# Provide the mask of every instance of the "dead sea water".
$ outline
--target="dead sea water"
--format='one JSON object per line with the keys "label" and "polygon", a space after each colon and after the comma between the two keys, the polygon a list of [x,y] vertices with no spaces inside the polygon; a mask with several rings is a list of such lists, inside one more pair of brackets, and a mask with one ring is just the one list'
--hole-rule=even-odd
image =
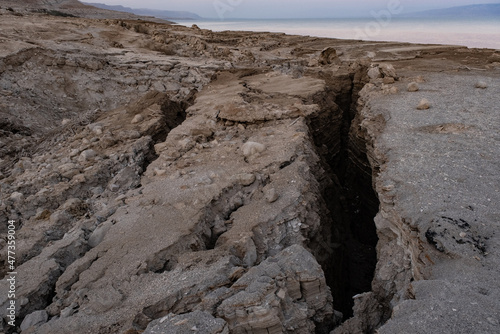
{"label": "dead sea water", "polygon": [[461,45],[473,48],[485,48],[500,49],[500,19],[437,19],[395,18],[383,21],[378,21],[373,18],[351,19],[344,18],[342,19],[271,19],[253,20],[249,19],[203,20],[198,21],[186,20],[177,21],[179,24],[189,26],[196,24],[201,28],[216,31],[228,30],[281,32],[291,34],[344,39],[359,39],[373,41],[389,41],[434,44]]}

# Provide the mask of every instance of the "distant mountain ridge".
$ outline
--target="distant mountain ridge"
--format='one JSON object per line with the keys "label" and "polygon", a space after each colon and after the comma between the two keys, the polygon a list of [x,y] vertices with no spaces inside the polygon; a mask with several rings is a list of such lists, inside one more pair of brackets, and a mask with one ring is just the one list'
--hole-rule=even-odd
{"label": "distant mountain ridge", "polygon": [[163,10],[147,9],[143,8],[137,9],[123,6],[119,5],[108,5],[100,3],[92,3],[82,2],[84,3],[98,8],[116,11],[126,12],[138,15],[151,16],[163,19],[201,19],[201,17],[194,13],[186,11],[175,11]]}
{"label": "distant mountain ridge", "polygon": [[432,18],[455,18],[459,17],[468,18],[492,18],[496,17],[500,18],[500,4],[478,4],[476,5],[459,6],[441,9],[432,10],[428,10],[419,12],[409,13],[400,15],[401,17]]}

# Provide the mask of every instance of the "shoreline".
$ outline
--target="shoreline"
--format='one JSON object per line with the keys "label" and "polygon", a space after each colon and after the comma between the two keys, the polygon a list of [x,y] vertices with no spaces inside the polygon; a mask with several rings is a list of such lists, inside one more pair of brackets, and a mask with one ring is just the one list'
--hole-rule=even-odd
{"label": "shoreline", "polygon": [[[215,19],[193,20],[176,20],[177,24],[185,26],[196,24],[201,28],[216,31],[248,31],[282,33],[312,37],[370,41],[427,44],[462,45],[471,48],[484,48],[500,50],[500,24],[494,20],[482,20],[474,19],[467,21],[480,24],[475,28],[481,31],[488,29],[488,33],[482,32],[476,33],[467,31],[468,26],[463,27],[463,22],[455,19],[446,19],[438,21],[446,23],[436,26],[436,19],[404,18],[395,17],[391,21],[377,27],[377,21],[371,18],[309,19],[227,19],[223,20]],[[421,23],[433,23],[433,27],[427,27]],[[440,29],[446,32],[435,33]]]}

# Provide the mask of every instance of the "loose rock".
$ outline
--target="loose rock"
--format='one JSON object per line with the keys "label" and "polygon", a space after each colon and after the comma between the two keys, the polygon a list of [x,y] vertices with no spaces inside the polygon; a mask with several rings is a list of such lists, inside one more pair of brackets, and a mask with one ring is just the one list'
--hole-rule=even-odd
{"label": "loose rock", "polygon": [[238,178],[240,182],[243,186],[248,186],[254,183],[256,179],[256,177],[254,174],[248,173],[244,173],[246,174],[240,174],[238,177]]}
{"label": "loose rock", "polygon": [[249,157],[260,154],[261,153],[266,149],[265,145],[255,142],[254,142],[248,141],[250,142],[246,142],[242,147],[242,152],[245,157]]}
{"label": "loose rock", "polygon": [[477,88],[484,89],[488,88],[488,86],[486,82],[484,81],[478,81],[475,86]]}
{"label": "loose rock", "polygon": [[419,87],[418,83],[414,82],[410,82],[412,83],[408,84],[407,88],[408,92],[414,92],[419,91]]}
{"label": "loose rock", "polygon": [[430,102],[426,99],[422,99],[417,107],[418,110],[425,110],[430,109]]}
{"label": "loose rock", "polygon": [[20,201],[24,199],[24,195],[21,193],[17,192],[13,192],[10,196],[10,200],[11,199],[14,201]]}
{"label": "loose rock", "polygon": [[265,191],[265,197],[268,202],[271,203],[275,202],[279,197],[275,189],[273,188],[272,188]]}
{"label": "loose rock", "polygon": [[97,154],[94,150],[90,149],[83,151],[80,155],[80,156],[79,160],[86,161],[91,160],[89,159],[95,158]]}

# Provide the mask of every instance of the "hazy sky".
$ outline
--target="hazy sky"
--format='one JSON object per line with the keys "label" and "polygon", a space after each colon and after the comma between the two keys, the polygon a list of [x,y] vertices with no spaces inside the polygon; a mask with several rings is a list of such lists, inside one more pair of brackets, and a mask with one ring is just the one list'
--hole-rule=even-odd
{"label": "hazy sky", "polygon": [[500,3],[500,0],[453,0],[447,1],[425,0],[347,0],[83,0],[87,2],[97,2],[112,5],[121,5],[134,8],[146,8],[185,11],[190,11],[207,18],[304,18],[351,16],[369,16],[372,10],[379,11],[390,7],[397,8],[405,12],[473,4],[492,3]]}

